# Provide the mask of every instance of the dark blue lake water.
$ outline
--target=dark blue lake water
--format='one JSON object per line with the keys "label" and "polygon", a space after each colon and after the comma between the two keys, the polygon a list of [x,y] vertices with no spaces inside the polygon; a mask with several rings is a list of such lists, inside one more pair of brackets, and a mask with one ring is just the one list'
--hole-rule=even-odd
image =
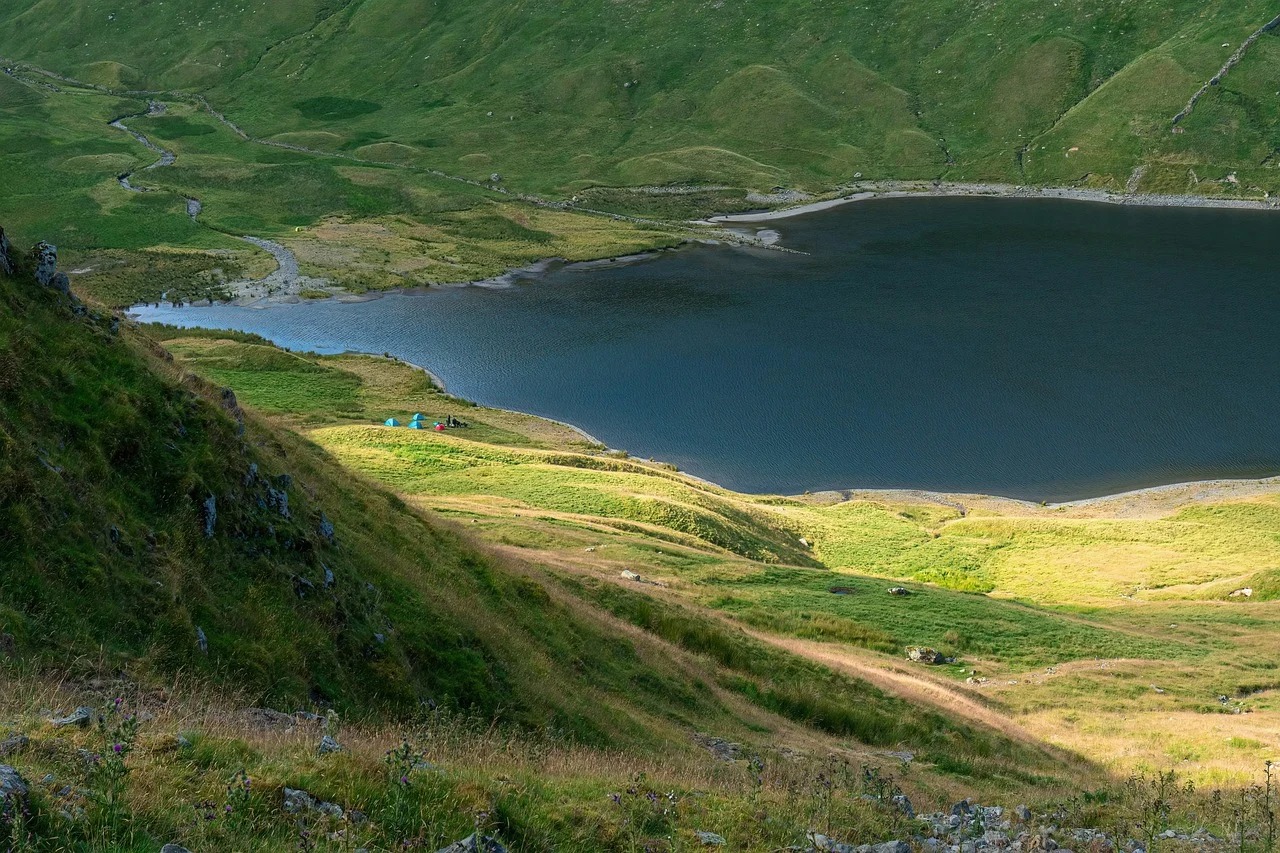
{"label": "dark blue lake water", "polygon": [[637,264],[585,271],[565,269],[507,289],[445,288],[354,304],[323,302],[258,309],[226,307],[147,310],[145,320],[257,332],[286,347],[318,351],[386,351],[430,368],[460,397],[572,422],[614,447],[663,460],[736,490],[784,493],[830,488],[913,487],[1059,501],[1193,479],[1265,476],[1280,471],[1280,214],[1251,211],[1133,208],[1050,200],[900,199],[857,204],[772,224],[799,255],[708,246],[670,254]]}

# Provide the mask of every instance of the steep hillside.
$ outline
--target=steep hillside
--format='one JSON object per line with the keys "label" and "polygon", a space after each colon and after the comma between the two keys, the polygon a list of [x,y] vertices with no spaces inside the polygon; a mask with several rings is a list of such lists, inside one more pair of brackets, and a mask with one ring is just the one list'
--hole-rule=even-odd
{"label": "steep hillside", "polygon": [[[771,647],[872,681],[895,694],[988,725],[1014,726],[1122,773],[1169,766],[1200,782],[1251,779],[1280,745],[1276,737],[1280,540],[1280,480],[1210,483],[1050,507],[981,496],[872,492],[780,498],[738,494],[593,444],[563,425],[470,404],[441,393],[420,370],[384,358],[284,353],[260,339],[222,332],[151,327],[153,334],[189,369],[240,391],[243,400],[281,427],[299,431],[348,465],[388,485],[412,503],[442,513],[513,558],[547,565],[568,589],[643,628],[670,637],[687,636],[664,609],[676,603]],[[438,432],[382,426],[387,417],[406,419],[411,411],[466,421],[469,427]],[[954,663],[931,667],[905,660],[911,647],[935,648]],[[887,595],[897,585],[911,595]]]}
{"label": "steep hillside", "polygon": [[[1263,0],[1211,3],[1098,0],[987,3],[924,2],[849,4],[812,0],[685,3],[584,0],[567,4],[385,0],[233,4],[198,0],[174,0],[160,14],[145,6],[115,7],[103,0],[77,0],[54,15],[48,3],[19,0],[0,13],[0,54],[116,89],[164,89],[203,93],[252,135],[383,161],[424,165],[483,181],[498,172],[505,184],[544,193],[568,194],[588,187],[695,183],[767,190],[776,185],[818,191],[858,177],[987,180],[1126,187],[1136,166],[1148,167],[1137,188],[1216,192],[1251,186],[1274,190],[1279,109],[1271,85],[1280,62],[1280,36],[1263,29],[1280,11]],[[1175,126],[1174,118],[1225,65],[1228,70]],[[1219,181],[1234,170],[1240,184],[1198,183]]]}

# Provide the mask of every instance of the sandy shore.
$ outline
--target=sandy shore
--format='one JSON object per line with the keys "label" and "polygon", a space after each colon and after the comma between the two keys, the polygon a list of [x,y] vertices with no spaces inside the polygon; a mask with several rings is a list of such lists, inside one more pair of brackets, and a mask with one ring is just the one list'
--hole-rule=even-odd
{"label": "sandy shore", "polygon": [[882,198],[939,197],[1042,198],[1136,206],[1280,210],[1280,199],[1248,200],[1189,195],[1132,194],[1077,188],[1044,188],[990,183],[944,183],[888,181],[861,183],[849,187],[838,197],[778,210],[753,213],[715,216],[699,222],[715,225],[768,222],[825,210],[846,204]]}

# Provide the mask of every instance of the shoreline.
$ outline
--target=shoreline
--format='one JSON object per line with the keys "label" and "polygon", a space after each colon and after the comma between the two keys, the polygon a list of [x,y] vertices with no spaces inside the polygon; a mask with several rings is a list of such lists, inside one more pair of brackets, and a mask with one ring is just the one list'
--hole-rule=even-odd
{"label": "shoreline", "polygon": [[984,198],[1051,199],[1143,207],[1189,207],[1209,209],[1235,209],[1269,211],[1280,211],[1280,200],[1249,200],[1190,195],[1119,193],[1110,191],[1064,187],[1039,187],[994,183],[939,183],[928,181],[860,182],[843,189],[837,197],[776,210],[712,216],[694,222],[717,226],[769,222],[823,211],[847,204],[885,198]]}
{"label": "shoreline", "polygon": [[[1033,513],[1086,510],[1116,503],[1156,503],[1162,498],[1175,507],[1218,498],[1244,497],[1280,492],[1280,474],[1253,478],[1215,478],[1167,483],[1065,501],[1045,502],[990,493],[968,492],[948,492],[915,487],[881,488],[861,488],[857,487],[824,489],[798,494],[740,491],[680,468],[674,472],[700,484],[727,492],[759,498],[784,498],[802,500],[830,500],[834,503],[862,500],[881,500],[931,503],[954,508],[966,515],[974,505],[1014,507]],[[568,429],[607,452],[619,450],[575,424],[546,416],[499,406],[488,405],[449,393],[445,382],[429,368],[396,356],[345,349],[342,354],[359,355],[398,363],[423,373],[445,394],[476,407],[534,418]],[[647,459],[629,455],[637,463],[669,464],[659,459]],[[210,327],[193,326],[188,328],[206,329]]]}

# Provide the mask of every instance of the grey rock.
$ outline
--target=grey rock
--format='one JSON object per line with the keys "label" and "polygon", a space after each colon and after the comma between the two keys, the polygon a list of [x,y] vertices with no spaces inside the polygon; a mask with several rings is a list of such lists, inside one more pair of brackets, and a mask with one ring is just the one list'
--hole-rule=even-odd
{"label": "grey rock", "polygon": [[0,272],[11,276],[15,274],[16,268],[14,264],[11,244],[4,231],[3,227],[0,227]]}
{"label": "grey rock", "polygon": [[[60,272],[56,272],[48,283],[47,287],[64,295],[70,295],[70,286],[69,277],[64,273]],[[78,315],[84,312],[77,311]]]}
{"label": "grey rock", "polygon": [[698,830],[694,832],[700,842],[705,846],[722,846],[727,843],[726,839],[722,836],[716,833],[708,831]]}
{"label": "grey rock", "polygon": [[10,755],[18,753],[26,749],[30,742],[28,737],[23,734],[15,732],[6,737],[4,740],[0,741],[0,757],[6,757]]}
{"label": "grey rock", "polygon": [[907,650],[907,656],[911,661],[933,665],[939,665],[951,662],[951,659],[943,655],[935,649],[928,647],[909,647]]}
{"label": "grey rock", "polygon": [[311,795],[304,791],[285,787],[283,791],[283,810],[290,814],[297,814],[314,810],[317,806],[317,801]]}
{"label": "grey rock", "polygon": [[815,832],[809,832],[806,837],[813,849],[819,853],[858,853],[858,849],[852,845],[840,842],[825,835]]}
{"label": "grey rock", "polygon": [[198,648],[201,653],[206,654],[208,653],[208,641],[206,635],[201,626],[197,626],[195,634]]}
{"label": "grey rock", "polygon": [[437,853],[507,853],[506,849],[497,839],[490,836],[484,836],[478,837],[476,833],[466,838],[455,842],[437,851]]}
{"label": "grey rock", "polygon": [[916,815],[914,808],[909,798],[904,794],[898,794],[892,797],[891,801],[897,809],[909,819],[914,819]]}
{"label": "grey rock", "polygon": [[182,734],[178,734],[175,739],[177,745],[179,749],[188,749],[193,746],[192,742],[189,738]]}
{"label": "grey rock", "polygon": [[965,799],[960,801],[952,806],[950,813],[952,816],[965,817],[972,815],[974,811],[973,806],[969,800]]}
{"label": "grey rock", "polygon": [[888,594],[895,596],[910,596],[912,593],[906,588],[898,586],[899,587],[892,587],[887,590]]}
{"label": "grey rock", "polygon": [[38,284],[45,287],[50,287],[56,274],[57,264],[57,247],[41,240],[32,249],[32,260],[35,267],[35,278]]}
{"label": "grey rock", "polygon": [[332,570],[327,566],[323,566],[324,572],[324,586],[326,589],[330,589],[334,587],[336,583],[336,579]]}
{"label": "grey rock", "polygon": [[290,518],[289,501],[287,491],[270,486],[268,486],[266,501],[267,506],[279,513],[284,518]]}
{"label": "grey rock", "polygon": [[911,846],[907,842],[900,840],[892,840],[871,846],[872,853],[911,853]]}
{"label": "grey rock", "polygon": [[170,843],[165,845],[161,848],[160,853],[191,853],[191,851],[181,845]]}
{"label": "grey rock", "polygon": [[217,516],[217,505],[216,496],[209,494],[202,504],[202,520],[204,535],[208,538],[212,538],[214,534]]}
{"label": "grey rock", "polygon": [[1025,805],[1019,805],[1014,809],[1014,813],[1019,820],[1025,822],[1032,820],[1032,814],[1029,808]]}
{"label": "grey rock", "polygon": [[77,708],[68,716],[52,720],[51,724],[56,727],[65,727],[70,726],[87,727],[93,718],[94,712],[92,708],[82,706]]}
{"label": "grey rock", "polygon": [[716,759],[727,762],[732,762],[742,758],[742,750],[740,745],[725,740],[721,738],[708,735],[699,734],[694,736],[694,740],[709,751]]}
{"label": "grey rock", "polygon": [[623,570],[620,576],[624,579],[636,582],[642,582],[642,576],[634,571],[627,570]]}
{"label": "grey rock", "polygon": [[330,545],[335,544],[336,539],[334,526],[325,513],[321,511],[320,521],[318,527],[318,532]]}
{"label": "grey rock", "polygon": [[9,765],[0,765],[0,801],[23,799],[29,795],[29,789],[25,781],[15,768]]}
{"label": "grey rock", "polygon": [[323,755],[341,752],[343,748],[331,735],[324,735],[322,738],[318,747],[318,754]]}

